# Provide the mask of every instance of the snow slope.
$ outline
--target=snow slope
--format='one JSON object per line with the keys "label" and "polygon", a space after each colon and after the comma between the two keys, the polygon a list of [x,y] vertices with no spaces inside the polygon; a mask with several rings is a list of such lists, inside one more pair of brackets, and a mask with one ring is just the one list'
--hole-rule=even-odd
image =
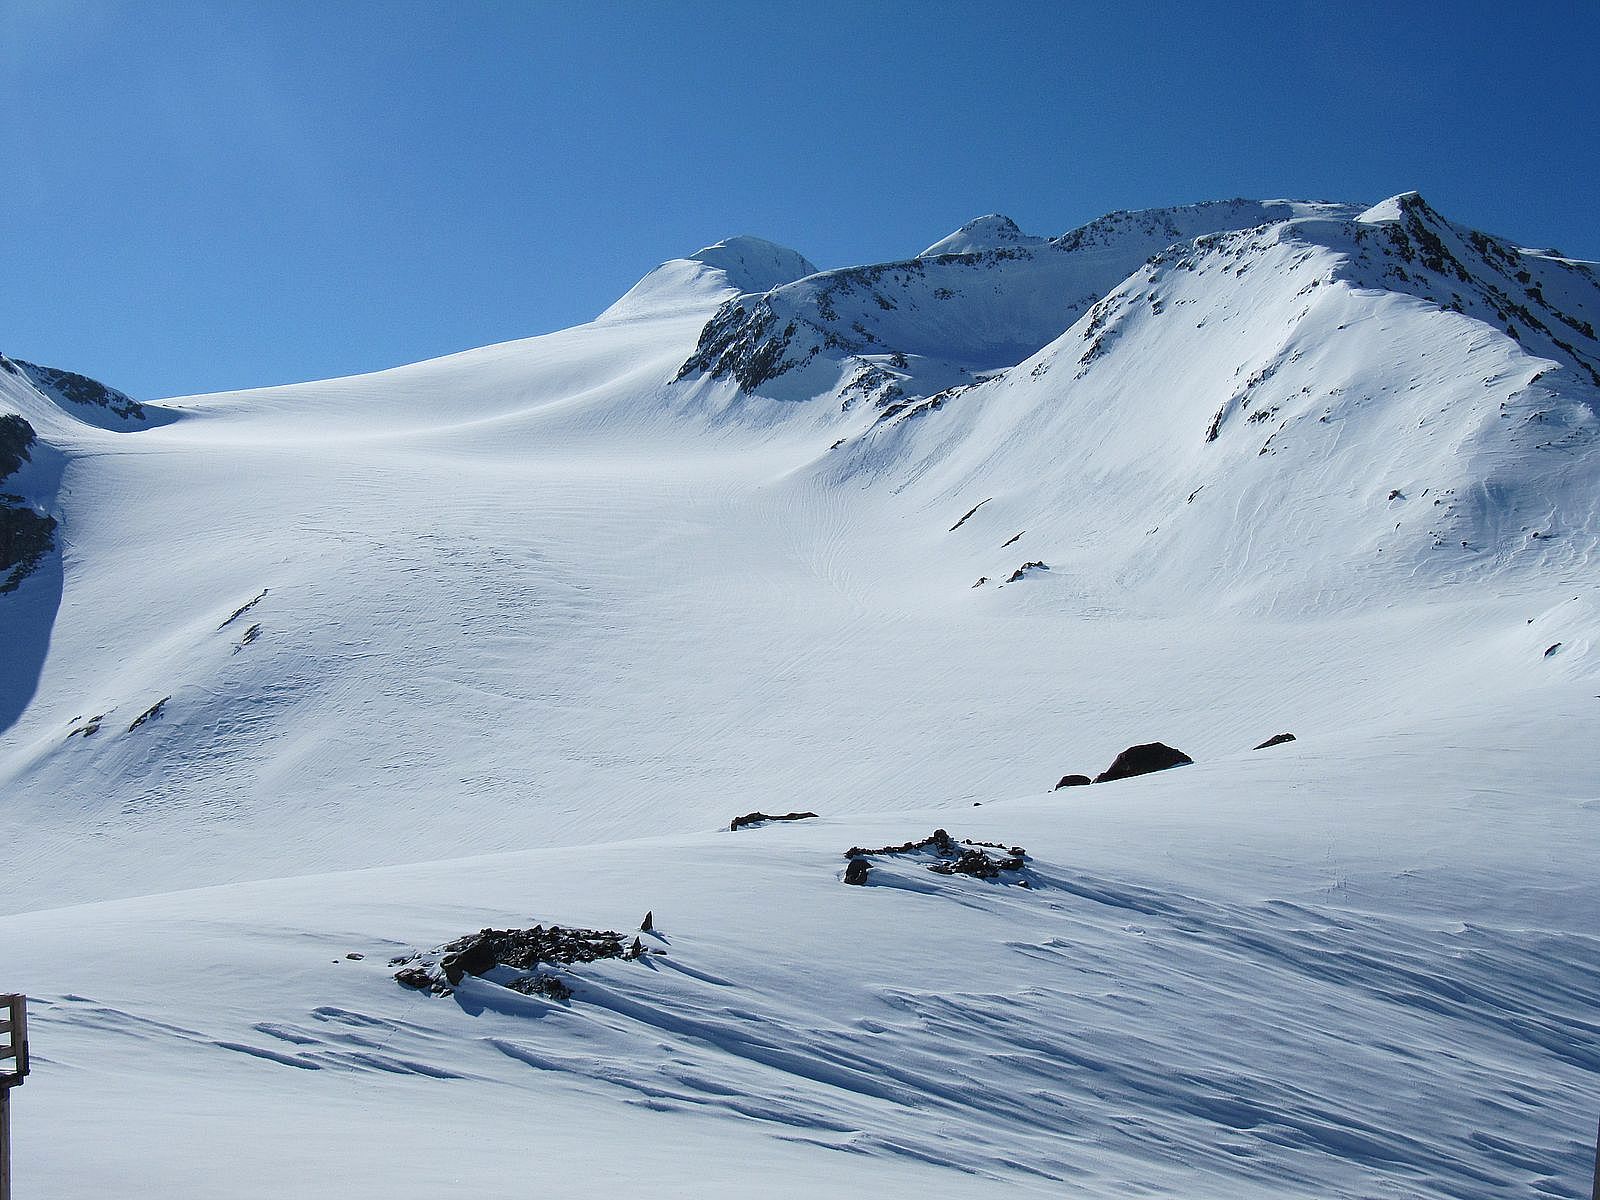
{"label": "snow slope", "polygon": [[[555,1160],[571,1195],[811,1194],[862,1185],[895,1196],[979,1180],[1033,1195],[1576,1196],[1587,1183],[1594,1118],[1600,773],[1590,748],[1596,708],[1597,285],[1591,268],[1459,228],[1410,194],[1376,206],[1234,202],[1109,217],[1049,242],[985,217],[908,262],[820,274],[795,252],[743,237],[663,265],[590,325],[363,377],[90,413],[41,368],[0,372],[0,404],[38,434],[17,501],[56,518],[55,549],[0,605],[1,984],[33,995],[36,1074],[16,1097],[18,1176],[32,1194],[381,1194],[434,1183],[496,1191]],[[631,930],[653,908],[663,954],[571,968],[568,1004],[470,979],[449,998],[399,988],[386,961],[487,926],[552,923]],[[930,873],[914,859],[878,858],[866,888],[843,887],[844,849],[918,839],[935,828],[1028,849],[1030,888]],[[1057,778],[1159,737],[1198,764],[1150,777],[1051,793]],[[818,820],[726,832],[732,815],[816,810]]]}

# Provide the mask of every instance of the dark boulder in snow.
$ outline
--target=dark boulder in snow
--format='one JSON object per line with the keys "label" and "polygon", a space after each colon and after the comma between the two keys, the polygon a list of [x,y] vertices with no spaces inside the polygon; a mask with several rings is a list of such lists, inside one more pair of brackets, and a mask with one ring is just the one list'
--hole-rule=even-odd
{"label": "dark boulder in snow", "polygon": [[1087,775],[1079,774],[1069,774],[1062,777],[1056,786],[1055,790],[1069,787],[1090,785],[1093,781]]}
{"label": "dark boulder in snow", "polygon": [[1268,739],[1253,749],[1260,750],[1269,748],[1297,740],[1295,735],[1291,733],[1280,733]]}
{"label": "dark boulder in snow", "polygon": [[743,827],[760,824],[771,821],[794,821],[815,818],[819,815],[813,812],[793,812],[786,814],[768,814],[757,811],[733,819],[730,825],[731,830],[736,831]]}
{"label": "dark boulder in snow", "polygon": [[495,940],[490,935],[492,931],[485,931],[454,952],[445,956],[439,965],[450,985],[457,985],[466,974],[481,975],[492,969],[497,963]]}
{"label": "dark boulder in snow", "polygon": [[850,885],[865,885],[871,868],[869,863],[863,858],[856,857],[850,860],[843,878],[843,882]]}
{"label": "dark boulder in snow", "polygon": [[1120,753],[1109,767],[1095,778],[1094,783],[1104,783],[1190,764],[1194,761],[1183,752],[1162,743],[1157,742],[1132,746]]}

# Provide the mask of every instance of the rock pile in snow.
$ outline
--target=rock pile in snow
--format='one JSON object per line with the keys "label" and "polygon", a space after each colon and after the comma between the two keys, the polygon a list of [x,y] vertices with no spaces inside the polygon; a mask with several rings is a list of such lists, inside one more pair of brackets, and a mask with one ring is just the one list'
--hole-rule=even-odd
{"label": "rock pile in snow", "polygon": [[938,860],[928,864],[928,870],[943,875],[967,875],[983,879],[1000,879],[1028,887],[1026,879],[1006,878],[1025,869],[1027,853],[1024,848],[1001,843],[954,839],[943,829],[936,829],[932,835],[919,841],[870,849],[852,847],[844,853],[849,862],[844,877],[846,884],[865,885],[872,866],[868,859],[875,857],[931,854]]}
{"label": "rock pile in snow", "polygon": [[524,929],[484,929],[445,944],[433,953],[439,957],[416,955],[393,958],[390,965],[403,967],[393,977],[402,985],[446,996],[468,975],[483,976],[500,966],[525,973],[503,984],[512,990],[560,999],[570,998],[571,988],[557,976],[537,972],[540,964],[566,966],[610,958],[635,959],[644,952],[637,936],[627,946],[618,932],[553,926]]}

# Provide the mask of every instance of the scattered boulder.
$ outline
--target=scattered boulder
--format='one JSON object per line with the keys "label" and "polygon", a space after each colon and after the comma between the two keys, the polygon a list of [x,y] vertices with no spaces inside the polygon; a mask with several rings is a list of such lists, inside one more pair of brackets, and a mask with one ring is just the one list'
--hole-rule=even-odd
{"label": "scattered boulder", "polygon": [[644,916],[639,927],[641,932],[649,932],[653,931],[653,910],[649,910]]}
{"label": "scattered boulder", "polygon": [[1087,775],[1079,774],[1069,774],[1062,777],[1054,789],[1059,790],[1063,788],[1088,785],[1093,782]]}
{"label": "scattered boulder", "polygon": [[1192,764],[1193,760],[1183,752],[1159,742],[1131,746],[1120,753],[1109,767],[1095,778],[1094,783],[1104,783]]}
{"label": "scattered boulder", "polygon": [[850,859],[844,875],[843,882],[849,885],[865,885],[871,868],[870,863],[864,858],[855,857]]}
{"label": "scattered boulder", "polygon": [[1049,570],[1049,565],[1041,561],[1034,561],[1025,563],[1012,572],[1007,578],[1006,582],[1011,583],[1022,579],[1030,572],[1038,570]]}
{"label": "scattered boulder", "polygon": [[731,830],[736,831],[746,826],[755,825],[771,821],[796,821],[806,819],[816,818],[818,814],[811,812],[794,812],[778,815],[768,814],[758,811],[734,818],[729,826]]}
{"label": "scattered boulder", "polygon": [[1273,736],[1254,748],[1256,750],[1260,750],[1269,748],[1297,740],[1295,735],[1291,733],[1280,733]]}

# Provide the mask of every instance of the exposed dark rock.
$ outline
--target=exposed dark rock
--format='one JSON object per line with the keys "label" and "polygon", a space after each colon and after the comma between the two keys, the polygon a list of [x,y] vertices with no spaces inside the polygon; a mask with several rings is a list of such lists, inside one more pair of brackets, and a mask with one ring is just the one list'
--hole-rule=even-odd
{"label": "exposed dark rock", "polygon": [[1079,774],[1069,774],[1062,777],[1056,786],[1055,791],[1063,788],[1088,785],[1093,782],[1087,775]]}
{"label": "exposed dark rock", "polygon": [[795,812],[779,815],[754,812],[733,819],[730,825],[730,829],[735,831],[747,826],[759,824],[770,821],[793,821],[816,818],[819,814],[809,812]]}
{"label": "exposed dark rock", "polygon": [[146,414],[142,405],[125,394],[81,374],[17,360],[10,360],[23,369],[32,382],[43,390],[50,391],[70,403],[104,408],[122,420],[143,420]]}
{"label": "exposed dark rock", "polygon": [[0,596],[15,591],[54,547],[54,533],[58,524],[53,517],[35,512],[27,506],[0,503]]}
{"label": "exposed dark rock", "polygon": [[[853,847],[845,853],[849,861],[844,881],[851,884],[865,884],[870,867],[868,857],[931,853],[939,860],[928,865],[928,870],[945,875],[962,874],[984,879],[1000,879],[1003,873],[1024,870],[1027,854],[1023,847],[1007,847],[1002,843],[954,839],[944,829],[939,829],[923,840],[871,849]],[[1002,851],[1002,855],[989,855],[984,848]]]}
{"label": "exposed dark rock", "polygon": [[1095,778],[1094,783],[1103,783],[1191,764],[1193,760],[1182,752],[1162,743],[1157,742],[1132,746],[1120,753],[1109,767]]}
{"label": "exposed dark rock", "polygon": [[1543,657],[1547,658],[1555,654],[1556,651],[1560,649],[1563,643],[1557,642],[1548,647],[1544,652]]}
{"label": "exposed dark rock", "polygon": [[158,718],[162,715],[165,704],[172,698],[168,696],[157,702],[138,716],[130,725],[128,731],[132,732],[147,722]]}
{"label": "exposed dark rock", "polygon": [[932,835],[919,841],[871,849],[852,847],[844,853],[848,859],[862,856],[903,854],[930,848],[941,854],[954,854],[959,852],[955,842],[944,829],[936,829]]}
{"label": "exposed dark rock", "polygon": [[449,983],[456,986],[466,974],[481,975],[492,969],[499,962],[496,956],[497,940],[494,936],[495,931],[486,930],[475,939],[469,940],[456,951],[445,956],[440,963],[441,969]]}
{"label": "exposed dark rock", "polygon": [[225,628],[262,601],[268,593],[268,589],[264,587],[259,594],[233,612],[218,628],[220,630]]}
{"label": "exposed dark rock", "polygon": [[1048,564],[1041,561],[1027,562],[1015,570],[1005,581],[1009,583],[1018,581],[1031,571],[1040,570],[1049,570]]}
{"label": "exposed dark rock", "polygon": [[653,910],[646,913],[640,925],[640,932],[649,932],[653,931]]}
{"label": "exposed dark rock", "polygon": [[449,989],[442,986],[433,974],[420,967],[410,967],[397,972],[393,977],[404,986],[425,991],[434,991],[447,995]]}
{"label": "exposed dark rock", "polygon": [[[53,517],[36,512],[18,496],[0,495],[0,595],[15,591],[54,547],[54,534],[57,524]],[[14,474],[24,462],[31,461],[31,449],[36,443],[36,435],[31,425],[22,416],[7,414],[0,417],[0,482]]]}
{"label": "exposed dark rock", "polygon": [[514,980],[507,985],[509,989],[525,995],[541,995],[556,1001],[567,1001],[573,996],[572,988],[557,976],[540,972]]}
{"label": "exposed dark rock", "polygon": [[981,501],[966,512],[948,531],[953,532],[958,529],[972,517],[979,509],[992,500],[992,497]]}
{"label": "exposed dark rock", "polygon": [[499,966],[532,973],[505,985],[516,991],[564,999],[571,995],[569,987],[554,976],[533,973],[540,964],[564,966],[607,958],[638,957],[625,950],[620,934],[613,931],[536,926],[531,929],[485,929],[446,944],[433,953],[439,955],[436,968],[430,957],[413,956],[391,960],[391,965],[408,964],[394,976],[401,984],[446,995],[468,975],[481,976]]}
{"label": "exposed dark rock", "polygon": [[1291,742],[1296,740],[1296,736],[1291,733],[1280,733],[1270,738],[1253,749],[1260,750]]}
{"label": "exposed dark rock", "polygon": [[31,448],[36,442],[36,435],[30,423],[18,414],[0,415],[0,481],[4,480],[19,469],[24,462],[31,461]]}
{"label": "exposed dark rock", "polygon": [[964,850],[956,860],[931,864],[928,869],[933,872],[945,875],[965,874],[984,879],[996,879],[1005,871],[1019,871],[1025,866],[1025,854],[1018,848],[1017,852],[1003,857],[991,855],[979,849]]}

